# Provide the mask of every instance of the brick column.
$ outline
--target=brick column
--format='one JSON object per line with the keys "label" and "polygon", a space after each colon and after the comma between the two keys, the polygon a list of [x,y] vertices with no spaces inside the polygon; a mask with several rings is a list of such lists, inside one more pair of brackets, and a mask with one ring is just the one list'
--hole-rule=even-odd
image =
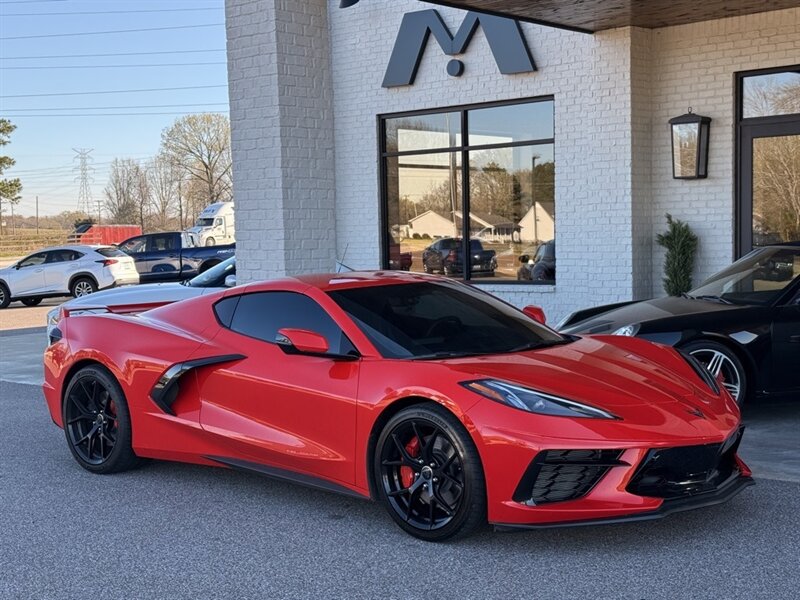
{"label": "brick column", "polygon": [[332,90],[330,71],[330,45],[327,0],[226,0],[226,20],[237,240],[237,271],[240,281],[249,281],[297,273],[332,270],[335,262],[335,195]]}

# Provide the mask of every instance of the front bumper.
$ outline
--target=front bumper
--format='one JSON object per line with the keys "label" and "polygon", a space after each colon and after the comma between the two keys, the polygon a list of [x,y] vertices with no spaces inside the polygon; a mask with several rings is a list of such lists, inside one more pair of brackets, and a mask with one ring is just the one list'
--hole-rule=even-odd
{"label": "front bumper", "polygon": [[754,485],[755,481],[751,477],[742,475],[737,473],[726,482],[715,490],[693,496],[664,500],[659,508],[651,511],[620,516],[572,521],[553,522],[538,524],[512,524],[494,523],[494,528],[499,531],[505,531],[600,525],[626,523],[660,519],[674,513],[718,505],[727,502],[747,487]]}

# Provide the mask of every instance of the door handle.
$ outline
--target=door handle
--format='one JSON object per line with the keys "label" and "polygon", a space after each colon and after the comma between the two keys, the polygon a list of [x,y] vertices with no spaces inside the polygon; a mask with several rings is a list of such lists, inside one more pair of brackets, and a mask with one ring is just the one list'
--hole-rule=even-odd
{"label": "door handle", "polygon": [[39,268],[34,271],[35,273],[39,273],[43,272],[44,269],[43,268]]}
{"label": "door handle", "polygon": [[800,335],[794,335],[789,337],[789,342],[792,343],[800,343]]}

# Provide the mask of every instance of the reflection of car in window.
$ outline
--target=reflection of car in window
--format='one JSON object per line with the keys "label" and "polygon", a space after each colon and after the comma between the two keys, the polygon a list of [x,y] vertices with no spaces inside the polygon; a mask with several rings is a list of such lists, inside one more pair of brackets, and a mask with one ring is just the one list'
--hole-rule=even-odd
{"label": "reflection of car in window", "polygon": [[[428,246],[423,252],[422,260],[424,272],[429,273],[441,272],[446,275],[453,275],[462,274],[464,269],[463,244],[461,238],[443,238]],[[494,250],[485,250],[480,240],[476,239],[470,239],[470,260],[472,274],[494,275],[497,265],[496,254]]]}

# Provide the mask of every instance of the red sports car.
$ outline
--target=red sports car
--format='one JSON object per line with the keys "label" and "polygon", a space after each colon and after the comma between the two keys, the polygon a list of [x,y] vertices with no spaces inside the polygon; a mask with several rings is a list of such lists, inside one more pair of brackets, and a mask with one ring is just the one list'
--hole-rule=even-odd
{"label": "red sports car", "polygon": [[488,521],[498,527],[536,527],[655,518],[677,511],[724,502],[752,482],[751,473],[736,454],[742,432],[739,409],[726,390],[696,361],[671,348],[627,337],[577,337],[558,334],[525,313],[471,286],[433,276],[389,272],[304,276],[238,287],[131,316],[108,314],[79,316],[63,320],[45,354],[45,394],[53,420],[65,430],[68,446],[81,467],[100,474],[129,469],[146,457],[242,469],[380,502],[403,530],[425,540],[441,540],[471,532]]}

